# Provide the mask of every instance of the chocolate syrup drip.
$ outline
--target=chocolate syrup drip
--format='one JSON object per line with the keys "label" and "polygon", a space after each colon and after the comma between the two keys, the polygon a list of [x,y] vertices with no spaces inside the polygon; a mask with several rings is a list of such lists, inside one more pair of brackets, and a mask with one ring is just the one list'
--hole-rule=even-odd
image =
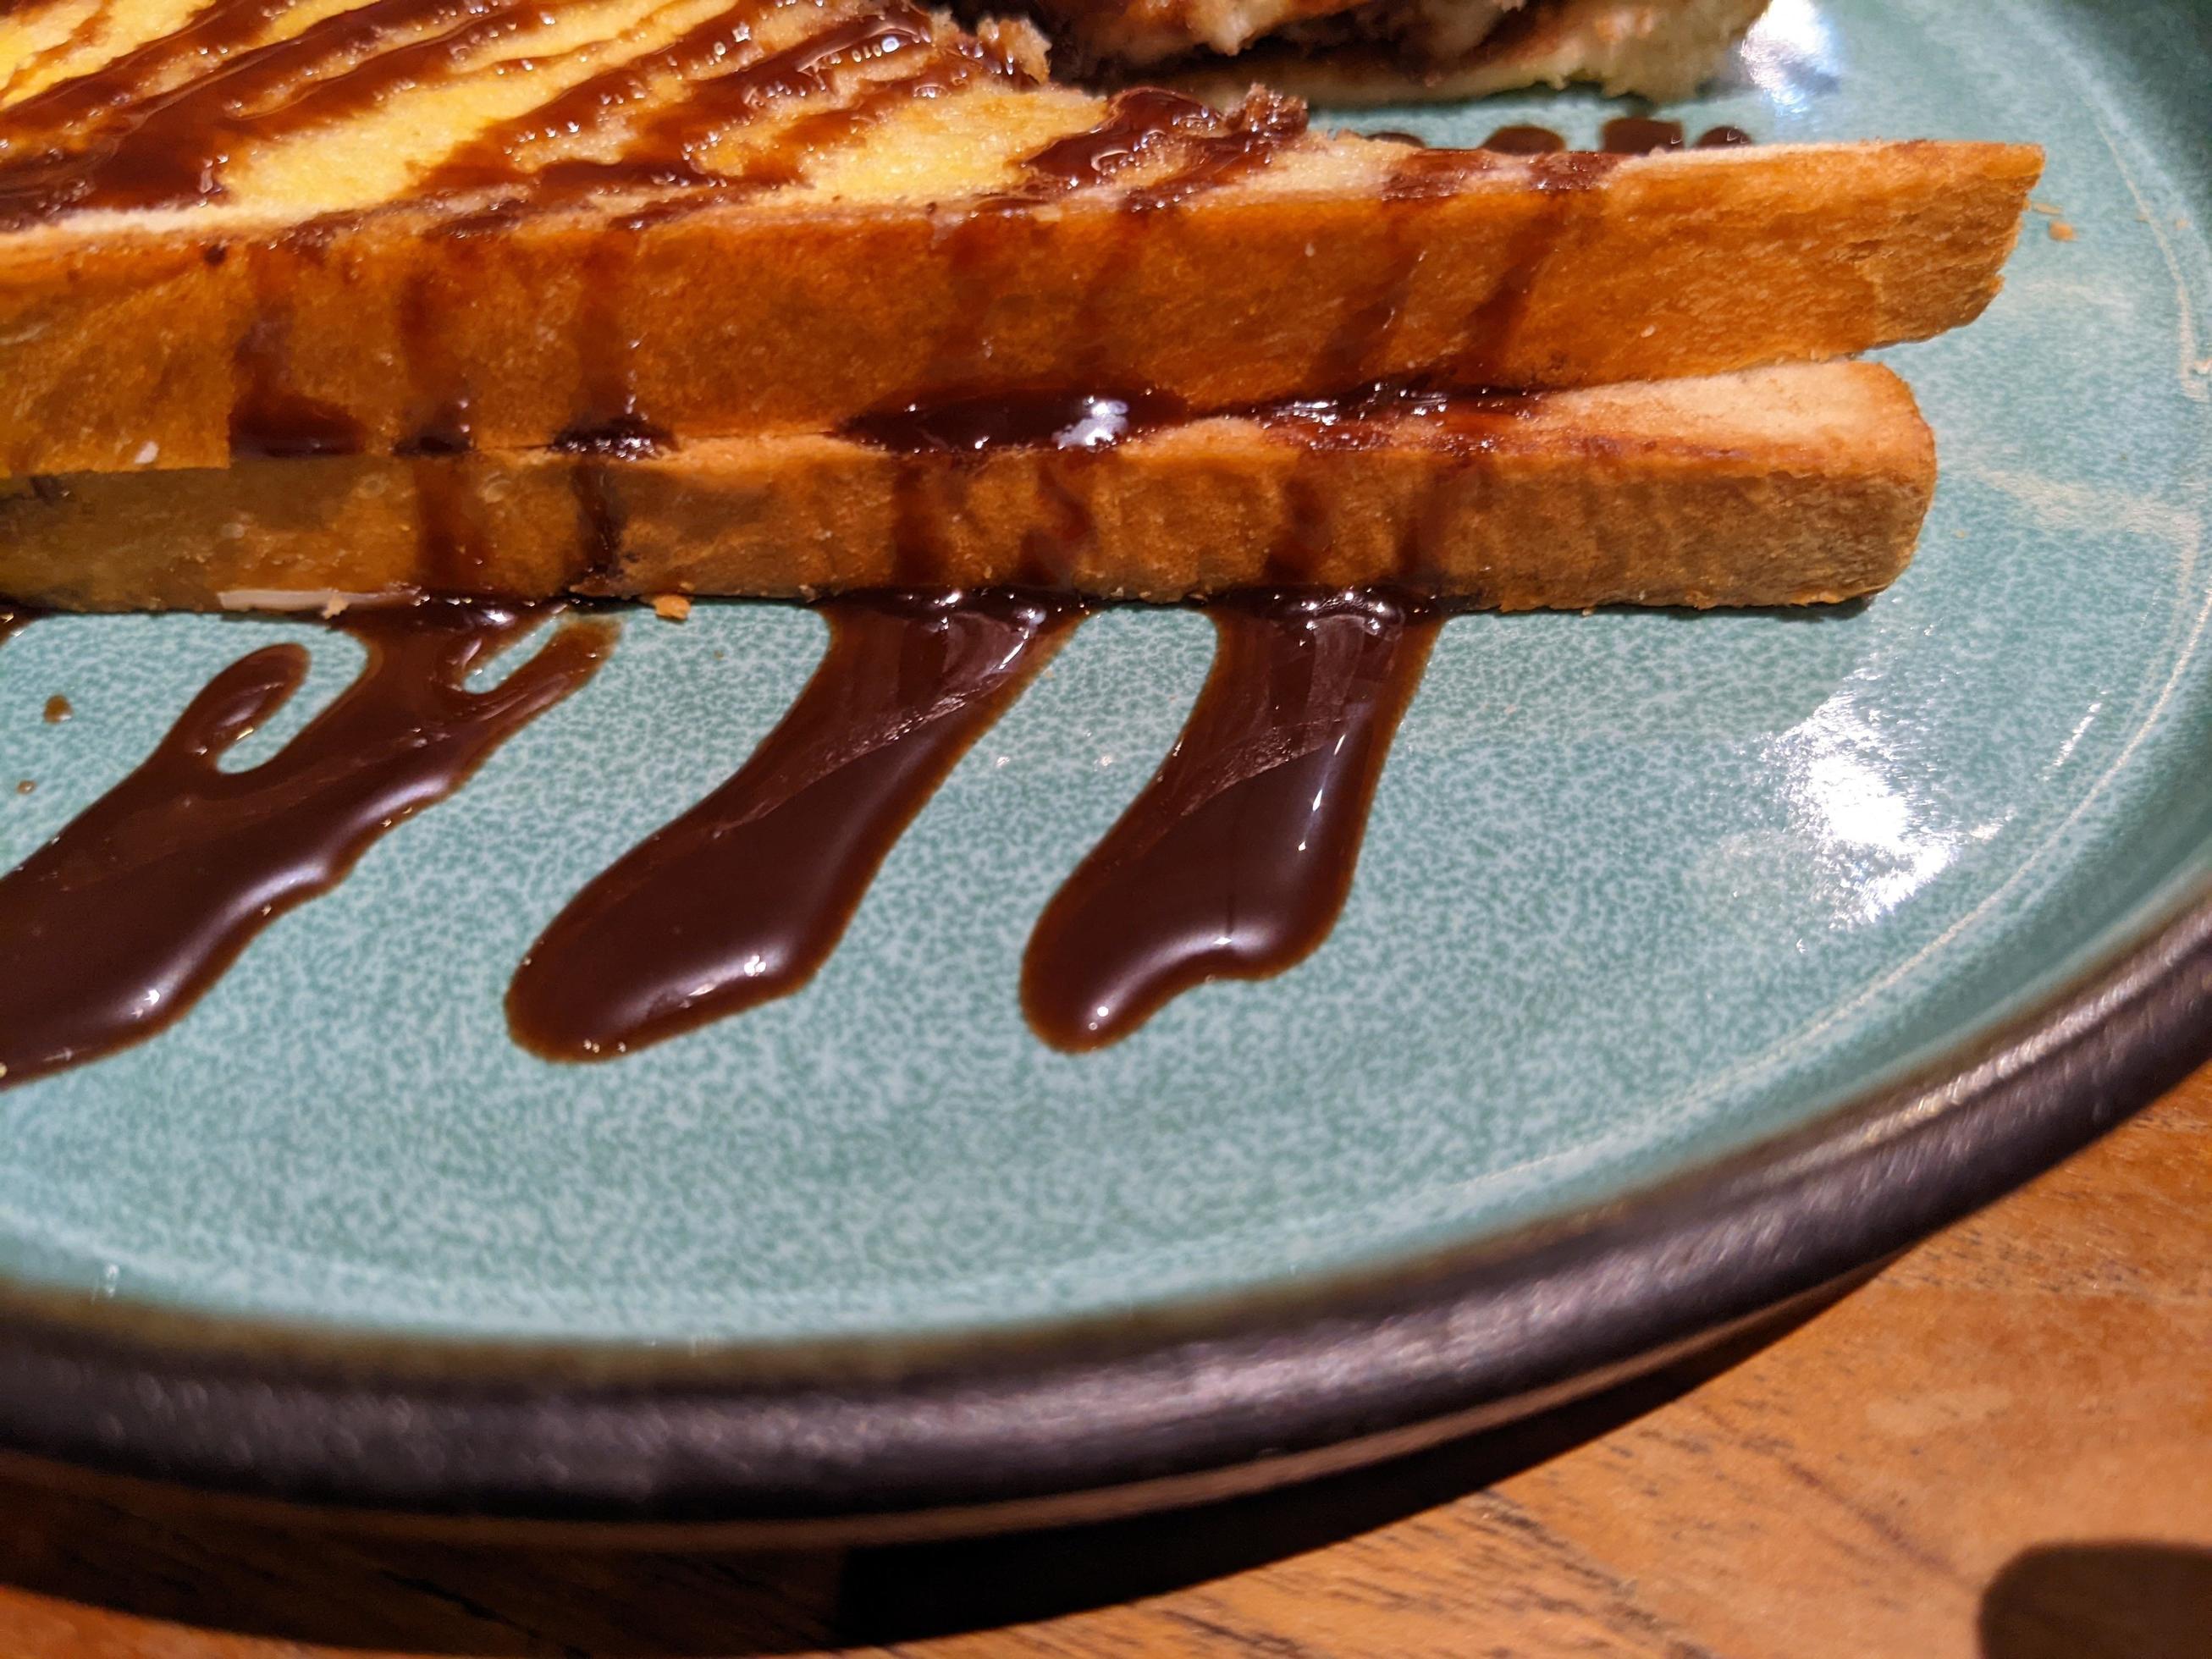
{"label": "chocolate syrup drip", "polygon": [[289,386],[292,325],[291,273],[295,261],[317,258],[311,239],[301,239],[294,247],[272,251],[254,266],[255,319],[241,336],[234,355],[235,378],[228,432],[231,453],[240,459],[290,459],[360,453],[367,435],[358,421],[342,409],[301,394]]}
{"label": "chocolate syrup drip", "polygon": [[423,592],[435,595],[481,595],[499,591],[500,584],[491,580],[495,561],[478,500],[463,465],[451,459],[426,454],[411,460],[410,471],[416,496],[418,534],[417,582]]}
{"label": "chocolate syrup drip", "polygon": [[623,298],[628,275],[628,250],[623,242],[604,238],[593,243],[585,255],[577,276],[578,299],[574,331],[582,402],[575,420],[556,440],[556,447],[576,453],[619,454],[627,441],[659,435],[639,410],[632,372],[635,343],[624,328]]}
{"label": "chocolate syrup drip", "polygon": [[1380,194],[1386,205],[1437,199],[1459,192],[1473,179],[1494,169],[1499,164],[1494,155],[1483,150],[1424,149],[1399,158],[1382,184]]}
{"label": "chocolate syrup drip", "polygon": [[1628,115],[1607,121],[1602,130],[1602,144],[1605,153],[1618,155],[1638,155],[1675,150],[1684,148],[1684,127],[1680,123]]}
{"label": "chocolate syrup drip", "polygon": [[1307,124],[1303,105],[1255,91],[1239,109],[1226,114],[1200,100],[1164,89],[1142,88],[1115,94],[1103,120],[1086,131],[1066,136],[1037,151],[1021,164],[1027,181],[1013,199],[1040,202],[1104,185],[1154,156],[1172,152],[1178,159],[1170,172],[1131,194],[1126,205],[1136,212],[1171,206],[1264,166],[1279,149],[1304,133]]}
{"label": "chocolate syrup drip", "polygon": [[1011,446],[1088,451],[1112,447],[1126,439],[1189,417],[1188,407],[1173,395],[1151,390],[1092,393],[1056,389],[1039,389],[912,402],[857,417],[842,428],[847,436],[894,453],[977,455]]}
{"label": "chocolate syrup drip", "polygon": [[1263,565],[1262,580],[1273,586],[1311,582],[1327,550],[1324,528],[1328,520],[1325,496],[1326,481],[1316,459],[1322,451],[1310,444],[1302,444],[1285,485],[1285,520]]}
{"label": "chocolate syrup drip", "polygon": [[[842,434],[900,458],[891,484],[893,572],[900,582],[918,585],[943,578],[945,564],[939,526],[959,513],[970,462],[1013,447],[1046,451],[1036,480],[1051,520],[1025,532],[1018,569],[1021,585],[1036,590],[1074,587],[1095,532],[1086,474],[1118,445],[1173,423],[1205,417],[1168,394],[1146,391],[1108,394],[1034,390],[1012,394],[920,401],[858,417],[842,428]],[[1206,414],[1250,421],[1298,446],[1303,452],[1289,481],[1286,526],[1269,556],[1267,580],[1285,583],[1310,580],[1326,553],[1328,473],[1309,459],[1325,452],[1369,449],[1404,442],[1409,435],[1462,458],[1489,447],[1541,405],[1544,393],[1504,391],[1441,391],[1396,381],[1379,380],[1329,397],[1230,406]],[[1409,541],[1400,558],[1405,578],[1416,586],[1434,585],[1431,548]],[[1450,479],[1443,475],[1433,488],[1436,504],[1423,522],[1441,522]]]}
{"label": "chocolate syrup drip", "polygon": [[[1285,516],[1264,562],[1263,580],[1274,585],[1310,584],[1322,580],[1333,526],[1328,494],[1337,473],[1326,462],[1329,454],[1419,444],[1462,460],[1496,445],[1515,422],[1529,417],[1540,404],[1541,393],[1440,392],[1382,382],[1333,398],[1296,401],[1267,407],[1250,417],[1295,443],[1298,450],[1285,483]],[[1434,469],[1423,502],[1396,550],[1402,591],[1417,593],[1437,586],[1436,536],[1448,513],[1455,481],[1450,469]]]}
{"label": "chocolate syrup drip", "polygon": [[1466,319],[1462,345],[1447,372],[1447,379],[1460,384],[1485,385],[1508,379],[1510,353],[1522,324],[1530,298],[1545,268],[1576,222],[1590,194],[1626,156],[1620,153],[1564,151],[1526,155],[1519,164],[1529,169],[1538,198],[1533,216],[1513,234],[1506,270],[1495,287]]}
{"label": "chocolate syrup drip", "polygon": [[1404,428],[1388,424],[1419,421],[1427,433],[1452,441],[1454,448],[1495,438],[1507,421],[1526,418],[1542,404],[1546,393],[1504,389],[1437,389],[1394,381],[1378,381],[1328,398],[1291,400],[1252,407],[1244,413],[1264,426],[1286,430],[1313,448],[1341,450],[1370,447],[1389,440]]}
{"label": "chocolate syrup drip", "polygon": [[1462,342],[1451,371],[1453,377],[1486,384],[1509,378],[1508,358],[1541,272],[1563,239],[1569,223],[1573,196],[1560,196],[1540,204],[1534,216],[1514,234],[1507,267],[1491,292],[1468,316],[1462,327]]}
{"label": "chocolate syrup drip", "polygon": [[[472,400],[463,356],[452,336],[458,322],[468,313],[465,280],[444,278],[437,264],[427,264],[410,276],[402,291],[399,309],[402,355],[413,404],[411,434],[395,447],[401,456],[449,456],[468,453],[473,447]],[[445,257],[459,264],[471,257],[458,247]]]}
{"label": "chocolate syrup drip", "polygon": [[398,821],[453,793],[502,740],[591,678],[611,644],[603,625],[568,625],[496,686],[479,693],[464,689],[470,671],[527,629],[532,614],[477,605],[435,605],[363,616],[343,625],[370,649],[363,674],[274,757],[243,771],[222,770],[222,755],[289,699],[306,673],[307,653],[292,644],[261,648],[217,673],[140,767],[0,882],[0,1083],[14,1084],[142,1042],[174,1020],[209,988],[270,919],[337,884],[370,843]]}
{"label": "chocolate syrup drip", "polygon": [[[957,397],[988,367],[988,344],[998,331],[1000,306],[1019,302],[1026,284],[1015,275],[1052,230],[1046,220],[1026,210],[1033,200],[1002,192],[972,201],[959,216],[949,218],[937,240],[949,291],[927,361],[916,376],[916,389],[933,398]],[[1110,266],[1091,273],[1079,284],[1084,322],[1088,325],[1111,281]],[[1080,357],[1093,358],[1107,348],[1103,331],[1085,325],[1068,331]],[[1097,376],[1085,376],[1085,384],[1102,384]]]}
{"label": "chocolate syrup drip", "polygon": [[42,710],[42,719],[46,724],[55,725],[62,723],[71,718],[75,712],[73,705],[66,696],[56,694],[46,700]]}
{"label": "chocolate syrup drip", "polygon": [[1306,590],[1241,593],[1213,608],[1219,636],[1215,663],[1181,737],[1152,780],[1052,900],[1035,928],[1023,963],[1022,1000],[1032,1026],[1046,1042],[1067,1052],[1097,1048],[1127,1036],[1174,996],[1210,979],[1270,976],[1299,962],[1327,937],[1348,894],[1374,787],[1400,717],[1417,684],[1436,626],[1395,599],[1370,590],[1326,594]]}
{"label": "chocolate syrup drip", "polygon": [[[570,586],[581,593],[605,592],[620,562],[627,514],[616,479],[614,463],[648,459],[675,447],[672,434],[640,416],[627,386],[626,355],[611,337],[605,308],[599,306],[592,324],[582,334],[587,385],[606,397],[610,380],[622,389],[613,393],[626,406],[619,411],[570,427],[556,438],[553,448],[581,458],[569,471],[571,489],[578,508],[580,535],[587,566]],[[625,365],[613,378],[604,364]]]}
{"label": "chocolate syrup drip", "polygon": [[1086,479],[1101,452],[1093,448],[1056,448],[1039,469],[1038,487],[1042,504],[1052,512],[1052,523],[1033,526],[1024,532],[1019,566],[1020,580],[1033,586],[1055,591],[1073,587],[1095,540],[1097,526]]}
{"label": "chocolate syrup drip", "polygon": [[1556,131],[1539,125],[1515,125],[1499,128],[1483,142],[1481,149],[1495,153],[1522,155],[1532,155],[1559,153],[1568,149],[1565,139]]}
{"label": "chocolate syrup drip", "polygon": [[1179,133],[1207,136],[1221,131],[1220,113],[1201,100],[1163,89],[1142,88],[1116,94],[1109,101],[1105,117],[1091,129],[1054,140],[1021,163],[1035,195],[1066,194],[1105,185]]}
{"label": "chocolate syrup drip", "polygon": [[588,459],[579,462],[570,469],[570,489],[577,507],[579,538],[586,564],[569,586],[581,594],[596,595],[606,592],[620,564],[628,514],[608,462]]}
{"label": "chocolate syrup drip", "polygon": [[[1037,527],[1025,536],[1021,568],[1022,582],[1039,587],[1063,587],[1092,531],[1078,474],[1089,461],[1133,437],[1186,416],[1182,400],[1152,390],[1111,394],[1035,390],[914,402],[858,417],[843,428],[844,435],[900,457],[891,489],[893,574],[898,583],[920,584],[941,579],[945,562],[938,543],[938,526],[959,512],[968,480],[957,463],[1012,447],[1054,450],[1054,463],[1041,470],[1040,486],[1061,521],[1057,533]],[[957,463],[951,470],[933,462],[948,457]]]}
{"label": "chocolate syrup drip", "polygon": [[1308,117],[1304,104],[1255,91],[1218,132],[1184,139],[1182,160],[1172,172],[1131,192],[1123,204],[1129,212],[1149,212],[1175,206],[1263,168],[1282,147],[1304,133]]}
{"label": "chocolate syrup drip", "polygon": [[551,447],[561,453],[612,459],[639,460],[674,449],[676,442],[672,434],[629,410],[597,422],[574,425],[556,435]]}
{"label": "chocolate syrup drip", "polygon": [[918,465],[908,457],[894,471],[891,484],[891,550],[890,578],[895,584],[926,585],[944,564],[937,542],[937,514],[931,486],[935,469]]}
{"label": "chocolate syrup drip", "polygon": [[747,176],[763,179],[780,173],[793,180],[804,176],[805,163],[823,146],[847,143],[908,102],[946,95],[982,74],[1012,76],[1018,73],[998,59],[979,52],[949,49],[933,42],[926,50],[907,49],[899,60],[919,59],[903,74],[868,82],[847,104],[799,117],[786,125],[777,138],[774,155]]}
{"label": "chocolate syrup drip", "polygon": [[581,1060],[616,1056],[793,992],[808,981],[835,947],[885,854],[973,741],[989,726],[1048,656],[1077,613],[1060,603],[1012,592],[915,594],[892,592],[846,596],[829,604],[830,647],[797,702],[730,781],[597,878],[548,927],[518,968],[506,1004],[517,1041],[546,1058]]}
{"label": "chocolate syrup drip", "polygon": [[239,382],[229,420],[229,440],[232,456],[242,459],[295,458],[360,453],[366,438],[360,422],[341,409],[291,391],[281,383],[288,359],[289,320],[280,315],[263,315],[248,328],[235,353]]}
{"label": "chocolate syrup drip", "polygon": [[1732,125],[1721,125],[1709,130],[1696,141],[1696,148],[1704,149],[1736,147],[1753,144],[1757,142],[1749,132]]}
{"label": "chocolate syrup drip", "polygon": [[1064,452],[1097,453],[1169,425],[1214,417],[1249,420],[1322,447],[1362,447],[1382,439],[1379,424],[1413,417],[1441,431],[1494,434],[1499,417],[1522,417],[1537,408],[1546,394],[1530,392],[1436,389],[1399,380],[1375,380],[1328,396],[1226,405],[1206,410],[1193,410],[1171,394],[1149,390],[1098,392],[1043,390],[918,401],[856,417],[840,429],[844,436],[898,454],[981,455],[1012,447],[1048,447]]}
{"label": "chocolate syrup drip", "polygon": [[[1331,390],[1358,384],[1372,378],[1421,268],[1421,257],[1411,240],[1419,209],[1407,204],[1415,199],[1395,188],[1405,171],[1403,162],[1387,182],[1380,210],[1385,275],[1369,289],[1351,298],[1349,310],[1339,319],[1313,368],[1311,384]],[[1431,153],[1422,149],[1408,161],[1425,159]]]}

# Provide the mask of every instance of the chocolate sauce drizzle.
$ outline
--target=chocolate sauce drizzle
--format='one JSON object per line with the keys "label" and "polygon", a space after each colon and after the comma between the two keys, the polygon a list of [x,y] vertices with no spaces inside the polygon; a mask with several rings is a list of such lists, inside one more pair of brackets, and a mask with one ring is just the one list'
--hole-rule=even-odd
{"label": "chocolate sauce drizzle", "polygon": [[1134,436],[1189,417],[1182,400],[1153,389],[1141,388],[1115,392],[1079,392],[1061,389],[1035,389],[968,398],[954,397],[917,400],[857,417],[843,428],[846,435],[896,454],[979,455],[1011,447],[1047,447],[1063,451],[1092,451],[1110,447]]}
{"label": "chocolate sauce drizzle", "polygon": [[1010,592],[914,593],[881,591],[830,601],[830,646],[799,699],[736,775],[690,811],[653,835],[585,888],[548,927],[518,967],[506,1003],[517,1042],[546,1058],[580,1060],[618,1056],[801,988],[831,953],[885,855],[958,760],[1046,660],[1079,612],[1066,601]]}
{"label": "chocolate sauce drizzle", "polygon": [[321,257],[313,235],[298,235],[252,266],[255,312],[234,352],[234,380],[228,433],[231,454],[239,459],[289,459],[359,453],[365,434],[359,422],[344,410],[298,392],[290,383],[291,342],[293,331],[292,270]]}
{"label": "chocolate sauce drizzle", "polygon": [[[1685,147],[1685,128],[1682,123],[1638,116],[1625,116],[1608,120],[1602,128],[1600,155],[1624,157],[1678,150]],[[1481,150],[1531,157],[1571,153],[1562,135],[1540,125],[1510,125],[1498,129],[1484,141]],[[1749,133],[1734,125],[1711,128],[1696,140],[1694,148],[1707,149],[1747,145],[1756,142]],[[1404,138],[1410,135],[1389,134],[1391,137]]]}
{"label": "chocolate sauce drizzle", "polygon": [[[283,0],[217,0],[185,28],[134,49],[105,68],[48,88],[0,118],[18,148],[43,131],[49,141],[42,150],[0,169],[0,210],[36,218],[73,209],[151,209],[187,205],[223,194],[222,173],[235,149],[359,114],[402,87],[450,70],[471,52],[521,31],[549,27],[550,13],[532,0],[384,0],[319,20],[289,38],[250,46],[285,5]],[[80,140],[69,131],[78,125],[90,129]]]}
{"label": "chocolate sauce drizzle", "polygon": [[1568,148],[1563,137],[1552,130],[1539,125],[1515,125],[1499,128],[1483,142],[1481,149],[1495,153],[1523,155],[1551,155],[1565,151]]}
{"label": "chocolate sauce drizzle", "polygon": [[[371,648],[362,677],[276,757],[246,771],[223,771],[220,757],[291,696],[307,667],[298,646],[266,647],[218,673],[142,766],[0,883],[0,1082],[18,1083],[139,1042],[182,1014],[273,916],[333,886],[383,830],[456,789],[499,742],[591,678],[608,647],[603,628],[569,625],[492,690],[466,691],[470,670],[526,630],[532,613],[477,604],[430,604],[343,623]],[[798,701],[731,780],[592,880],[546,928],[518,968],[507,1000],[517,1041],[549,1060],[603,1060],[796,991],[827,961],[890,848],[966,750],[1019,694],[1082,613],[1074,600],[1018,590],[854,593],[827,603],[831,645]],[[1024,961],[1021,1000],[1042,1040],[1073,1052],[1118,1041],[1180,992],[1216,977],[1262,977],[1294,965],[1325,939],[1349,890],[1370,798],[1398,721],[1418,683],[1436,620],[1396,592],[1292,588],[1246,590],[1216,601],[1217,659],[1181,737],[1153,779],[1043,912]],[[0,638],[24,617],[0,611]]]}
{"label": "chocolate sauce drizzle", "polygon": [[452,793],[504,739],[591,678],[610,647],[611,631],[598,623],[568,624],[494,688],[473,693],[464,684],[471,671],[528,629],[536,613],[458,603],[362,615],[342,625],[369,648],[362,676],[271,759],[240,771],[222,769],[222,756],[285,702],[303,679],[307,653],[295,644],[263,647],[232,664],[210,681],[145,762],[0,882],[0,1087],[129,1047],[163,1029],[194,1004],[270,920],[334,886],[375,839],[402,819]]}
{"label": "chocolate sauce drizzle", "polygon": [[[27,222],[71,211],[181,207],[223,197],[227,169],[247,150],[357,117],[403,90],[477,71],[490,48],[556,27],[559,12],[534,0],[377,0],[318,21],[286,39],[263,38],[291,0],[213,0],[185,26],[0,112],[0,222]],[[464,144],[419,182],[423,195],[526,191],[534,203],[574,201],[603,190],[694,190],[720,197],[792,180],[817,143],[845,140],[905,99],[933,96],[979,75],[1024,80],[1018,68],[979,44],[939,45],[928,15],[902,3],[830,17],[803,39],[770,53],[754,39],[760,24],[796,0],[739,0],[662,47],[600,70]],[[866,86],[845,108],[798,120],[737,178],[711,171],[702,153],[724,133],[774,106],[836,98],[840,72],[896,54],[917,67]],[[628,126],[611,158],[537,152],[605,130],[616,120]],[[681,80],[681,94],[652,105],[656,82]],[[505,222],[496,206],[472,229]],[[568,56],[572,49],[545,52],[541,63]]]}
{"label": "chocolate sauce drizzle", "polygon": [[1164,155],[1175,158],[1169,170],[1124,197],[1124,210],[1139,213],[1173,206],[1264,167],[1277,152],[1305,133],[1308,120],[1303,104],[1255,89],[1237,109],[1224,112],[1197,99],[1158,88],[1139,88],[1115,94],[1103,119],[1086,131],[1068,135],[1047,145],[1021,162],[1025,183],[1000,201],[1017,204],[1041,203],[1103,185]]}
{"label": "chocolate sauce drizzle", "polygon": [[1382,592],[1259,591],[1237,595],[1212,607],[1219,637],[1214,665],[1180,738],[1147,787],[1055,896],[1036,926],[1024,959],[1020,994],[1031,1024],[1044,1042],[1068,1052],[1093,1049],[1127,1036],[1175,995],[1212,979],[1266,977],[1298,963],[1326,938],[1349,891],[1369,805],[1397,723],[1418,683],[1436,623]]}
{"label": "chocolate sauce drizzle", "polygon": [[1682,123],[1638,116],[1625,116],[1607,120],[1602,128],[1601,144],[1605,153],[1619,155],[1638,155],[1678,150],[1684,147],[1685,133]]}

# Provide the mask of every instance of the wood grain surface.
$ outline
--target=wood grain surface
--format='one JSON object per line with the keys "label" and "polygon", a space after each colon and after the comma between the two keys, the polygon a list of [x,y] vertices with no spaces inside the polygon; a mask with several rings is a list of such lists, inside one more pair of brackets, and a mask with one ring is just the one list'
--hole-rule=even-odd
{"label": "wood grain surface", "polygon": [[1697,1656],[1945,1659],[2212,1659],[2212,1070],[2104,1143],[1994,1209],[1945,1233],[1818,1314],[1662,1376],[1504,1431],[1304,1488],[1169,1516],[997,1540],[784,1556],[573,1553],[366,1540],[236,1521],[166,1504],[131,1507],[43,1482],[0,1482],[0,1659],[293,1659],[329,1654],[627,1656],[887,1652],[950,1659],[981,1656]]}

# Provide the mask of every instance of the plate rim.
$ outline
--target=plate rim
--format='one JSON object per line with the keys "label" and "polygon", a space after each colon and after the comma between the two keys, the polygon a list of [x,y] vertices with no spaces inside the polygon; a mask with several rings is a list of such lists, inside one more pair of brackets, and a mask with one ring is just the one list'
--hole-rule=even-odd
{"label": "plate rim", "polygon": [[1834,1285],[2002,1195],[2100,1136],[2212,1057],[2212,872],[2206,873],[2031,1007],[1802,1125],[1642,1189],[1493,1237],[1307,1283],[1135,1314],[914,1340],[732,1345],[696,1353],[642,1345],[374,1338],[26,1291],[0,1303],[0,1453],[235,1498],[431,1522],[460,1517],[641,1529],[710,1526],[847,1537],[975,1530],[1168,1505],[1350,1465],[1540,1408]]}

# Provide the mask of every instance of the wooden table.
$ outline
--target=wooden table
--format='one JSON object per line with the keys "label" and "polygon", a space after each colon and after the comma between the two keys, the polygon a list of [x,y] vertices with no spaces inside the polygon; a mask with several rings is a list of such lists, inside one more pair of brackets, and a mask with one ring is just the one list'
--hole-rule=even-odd
{"label": "wooden table", "polygon": [[396,1654],[637,1656],[802,1653],[829,1648],[918,1655],[1446,1656],[1849,1656],[1850,1659],[2204,1659],[2212,1655],[2212,1069],[2104,1144],[1979,1218],[1951,1230],[1795,1329],[1516,1429],[1320,1485],[1175,1516],[987,1542],[775,1557],[571,1553],[333,1538],[173,1510],[139,1513],[41,1486],[0,1484],[0,1659],[276,1659],[341,1650]]}

